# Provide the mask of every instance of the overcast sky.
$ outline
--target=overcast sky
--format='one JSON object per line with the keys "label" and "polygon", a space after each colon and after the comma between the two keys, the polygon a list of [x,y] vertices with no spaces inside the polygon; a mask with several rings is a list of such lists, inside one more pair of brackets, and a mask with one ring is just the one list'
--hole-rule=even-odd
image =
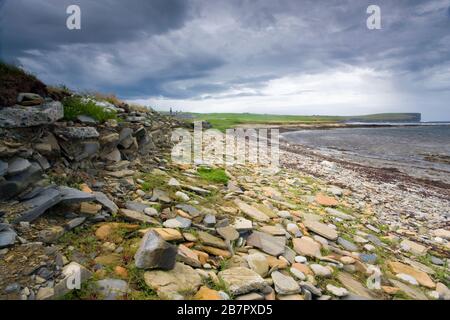
{"label": "overcast sky", "polygon": [[[64,84],[74,89],[113,92],[122,98],[167,110],[170,106],[177,110],[200,112],[248,112],[259,113],[352,115],[385,112],[422,112],[424,120],[450,120],[450,0],[417,1],[413,0],[343,0],[339,1],[299,0],[126,0],[0,0],[0,58],[23,65],[49,84]],[[81,7],[81,30],[67,30],[66,25],[66,7],[75,3]],[[371,3],[380,6],[382,30],[370,30],[366,28],[367,8]]]}

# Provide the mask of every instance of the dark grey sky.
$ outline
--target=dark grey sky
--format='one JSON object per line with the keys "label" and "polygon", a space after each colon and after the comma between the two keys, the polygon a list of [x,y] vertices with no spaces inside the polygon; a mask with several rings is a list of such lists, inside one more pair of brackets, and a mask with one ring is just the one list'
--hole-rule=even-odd
{"label": "dark grey sky", "polygon": [[[89,89],[117,93],[120,97],[164,109],[171,106],[176,109],[203,112],[247,112],[293,114],[363,114],[379,112],[422,112],[425,120],[450,120],[450,0],[415,1],[411,0],[354,1],[282,0],[126,0],[0,0],[0,58],[20,64],[50,84],[62,84],[81,90]],[[66,28],[66,7],[75,3],[81,7],[81,30],[71,31]],[[381,7],[382,30],[368,30],[366,26],[367,8],[371,3]]]}

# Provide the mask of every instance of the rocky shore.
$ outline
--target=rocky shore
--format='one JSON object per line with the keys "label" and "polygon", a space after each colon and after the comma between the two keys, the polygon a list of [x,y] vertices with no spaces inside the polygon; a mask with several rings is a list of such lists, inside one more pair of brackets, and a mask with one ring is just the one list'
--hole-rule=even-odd
{"label": "rocky shore", "polygon": [[191,165],[176,165],[170,161],[170,131],[184,124],[150,110],[137,110],[123,103],[117,105],[102,100],[94,103],[115,112],[117,118],[100,122],[83,114],[72,121],[65,120],[62,102],[32,94],[20,94],[15,106],[0,109],[0,277],[0,298],[29,300],[66,299],[110,299],[288,300],[371,299],[450,299],[448,266],[450,245],[448,189],[424,185],[416,181],[385,176],[341,162],[335,162],[292,147],[283,146],[280,169],[248,164],[223,168]]}

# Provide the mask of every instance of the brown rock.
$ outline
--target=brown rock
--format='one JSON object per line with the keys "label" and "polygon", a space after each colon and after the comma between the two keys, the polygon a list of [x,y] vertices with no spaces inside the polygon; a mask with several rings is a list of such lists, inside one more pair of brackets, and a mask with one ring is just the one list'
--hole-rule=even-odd
{"label": "brown rock", "polygon": [[336,206],[340,203],[335,199],[331,197],[325,195],[321,193],[319,193],[316,197],[315,199],[318,204],[324,206],[332,206],[330,207]]}
{"label": "brown rock", "polygon": [[203,285],[195,295],[194,298],[196,300],[222,300],[221,296],[220,296],[218,291],[211,289]]}
{"label": "brown rock", "polygon": [[82,202],[80,208],[80,213],[87,214],[97,214],[102,208],[103,207],[99,204],[94,204],[86,202]]}
{"label": "brown rock", "polygon": [[436,285],[428,275],[428,274],[422,271],[414,269],[413,267],[397,262],[396,262],[391,261],[387,263],[394,273],[403,273],[411,276],[415,278],[419,284],[428,288],[435,288]]}

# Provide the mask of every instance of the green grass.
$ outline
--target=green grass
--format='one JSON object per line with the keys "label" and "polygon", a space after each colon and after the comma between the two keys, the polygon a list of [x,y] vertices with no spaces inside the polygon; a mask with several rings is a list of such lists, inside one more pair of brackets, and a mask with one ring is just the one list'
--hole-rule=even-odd
{"label": "green grass", "polygon": [[200,177],[205,180],[212,182],[227,184],[229,180],[229,178],[226,174],[224,169],[214,169],[210,168],[200,167],[197,171]]}
{"label": "green grass", "polygon": [[368,115],[358,116],[334,116],[314,115],[310,116],[300,115],[284,115],[262,114],[240,113],[207,113],[203,114],[195,113],[188,113],[186,114],[191,117],[187,121],[199,121],[201,120],[209,122],[212,126],[214,128],[224,132],[227,129],[236,127],[243,124],[255,124],[278,125],[307,124],[317,124],[334,123],[346,121],[364,121],[368,122],[391,121],[409,121],[413,122],[415,119],[415,114],[407,113],[388,113]]}
{"label": "green grass", "polygon": [[230,128],[233,128],[241,124],[271,124],[275,125],[279,124],[312,123],[323,123],[339,121],[339,117],[329,116],[307,116],[285,115],[254,114],[246,113],[238,114],[240,113],[226,113],[196,114],[192,113],[192,121],[200,120],[207,121],[216,129],[223,131]]}
{"label": "green grass", "polygon": [[89,116],[98,121],[102,123],[109,119],[117,119],[116,112],[106,110],[105,108],[96,105],[94,101],[85,101],[80,97],[71,97],[64,99],[63,103],[64,109],[64,118],[67,120],[76,120],[77,116],[84,115]]}

